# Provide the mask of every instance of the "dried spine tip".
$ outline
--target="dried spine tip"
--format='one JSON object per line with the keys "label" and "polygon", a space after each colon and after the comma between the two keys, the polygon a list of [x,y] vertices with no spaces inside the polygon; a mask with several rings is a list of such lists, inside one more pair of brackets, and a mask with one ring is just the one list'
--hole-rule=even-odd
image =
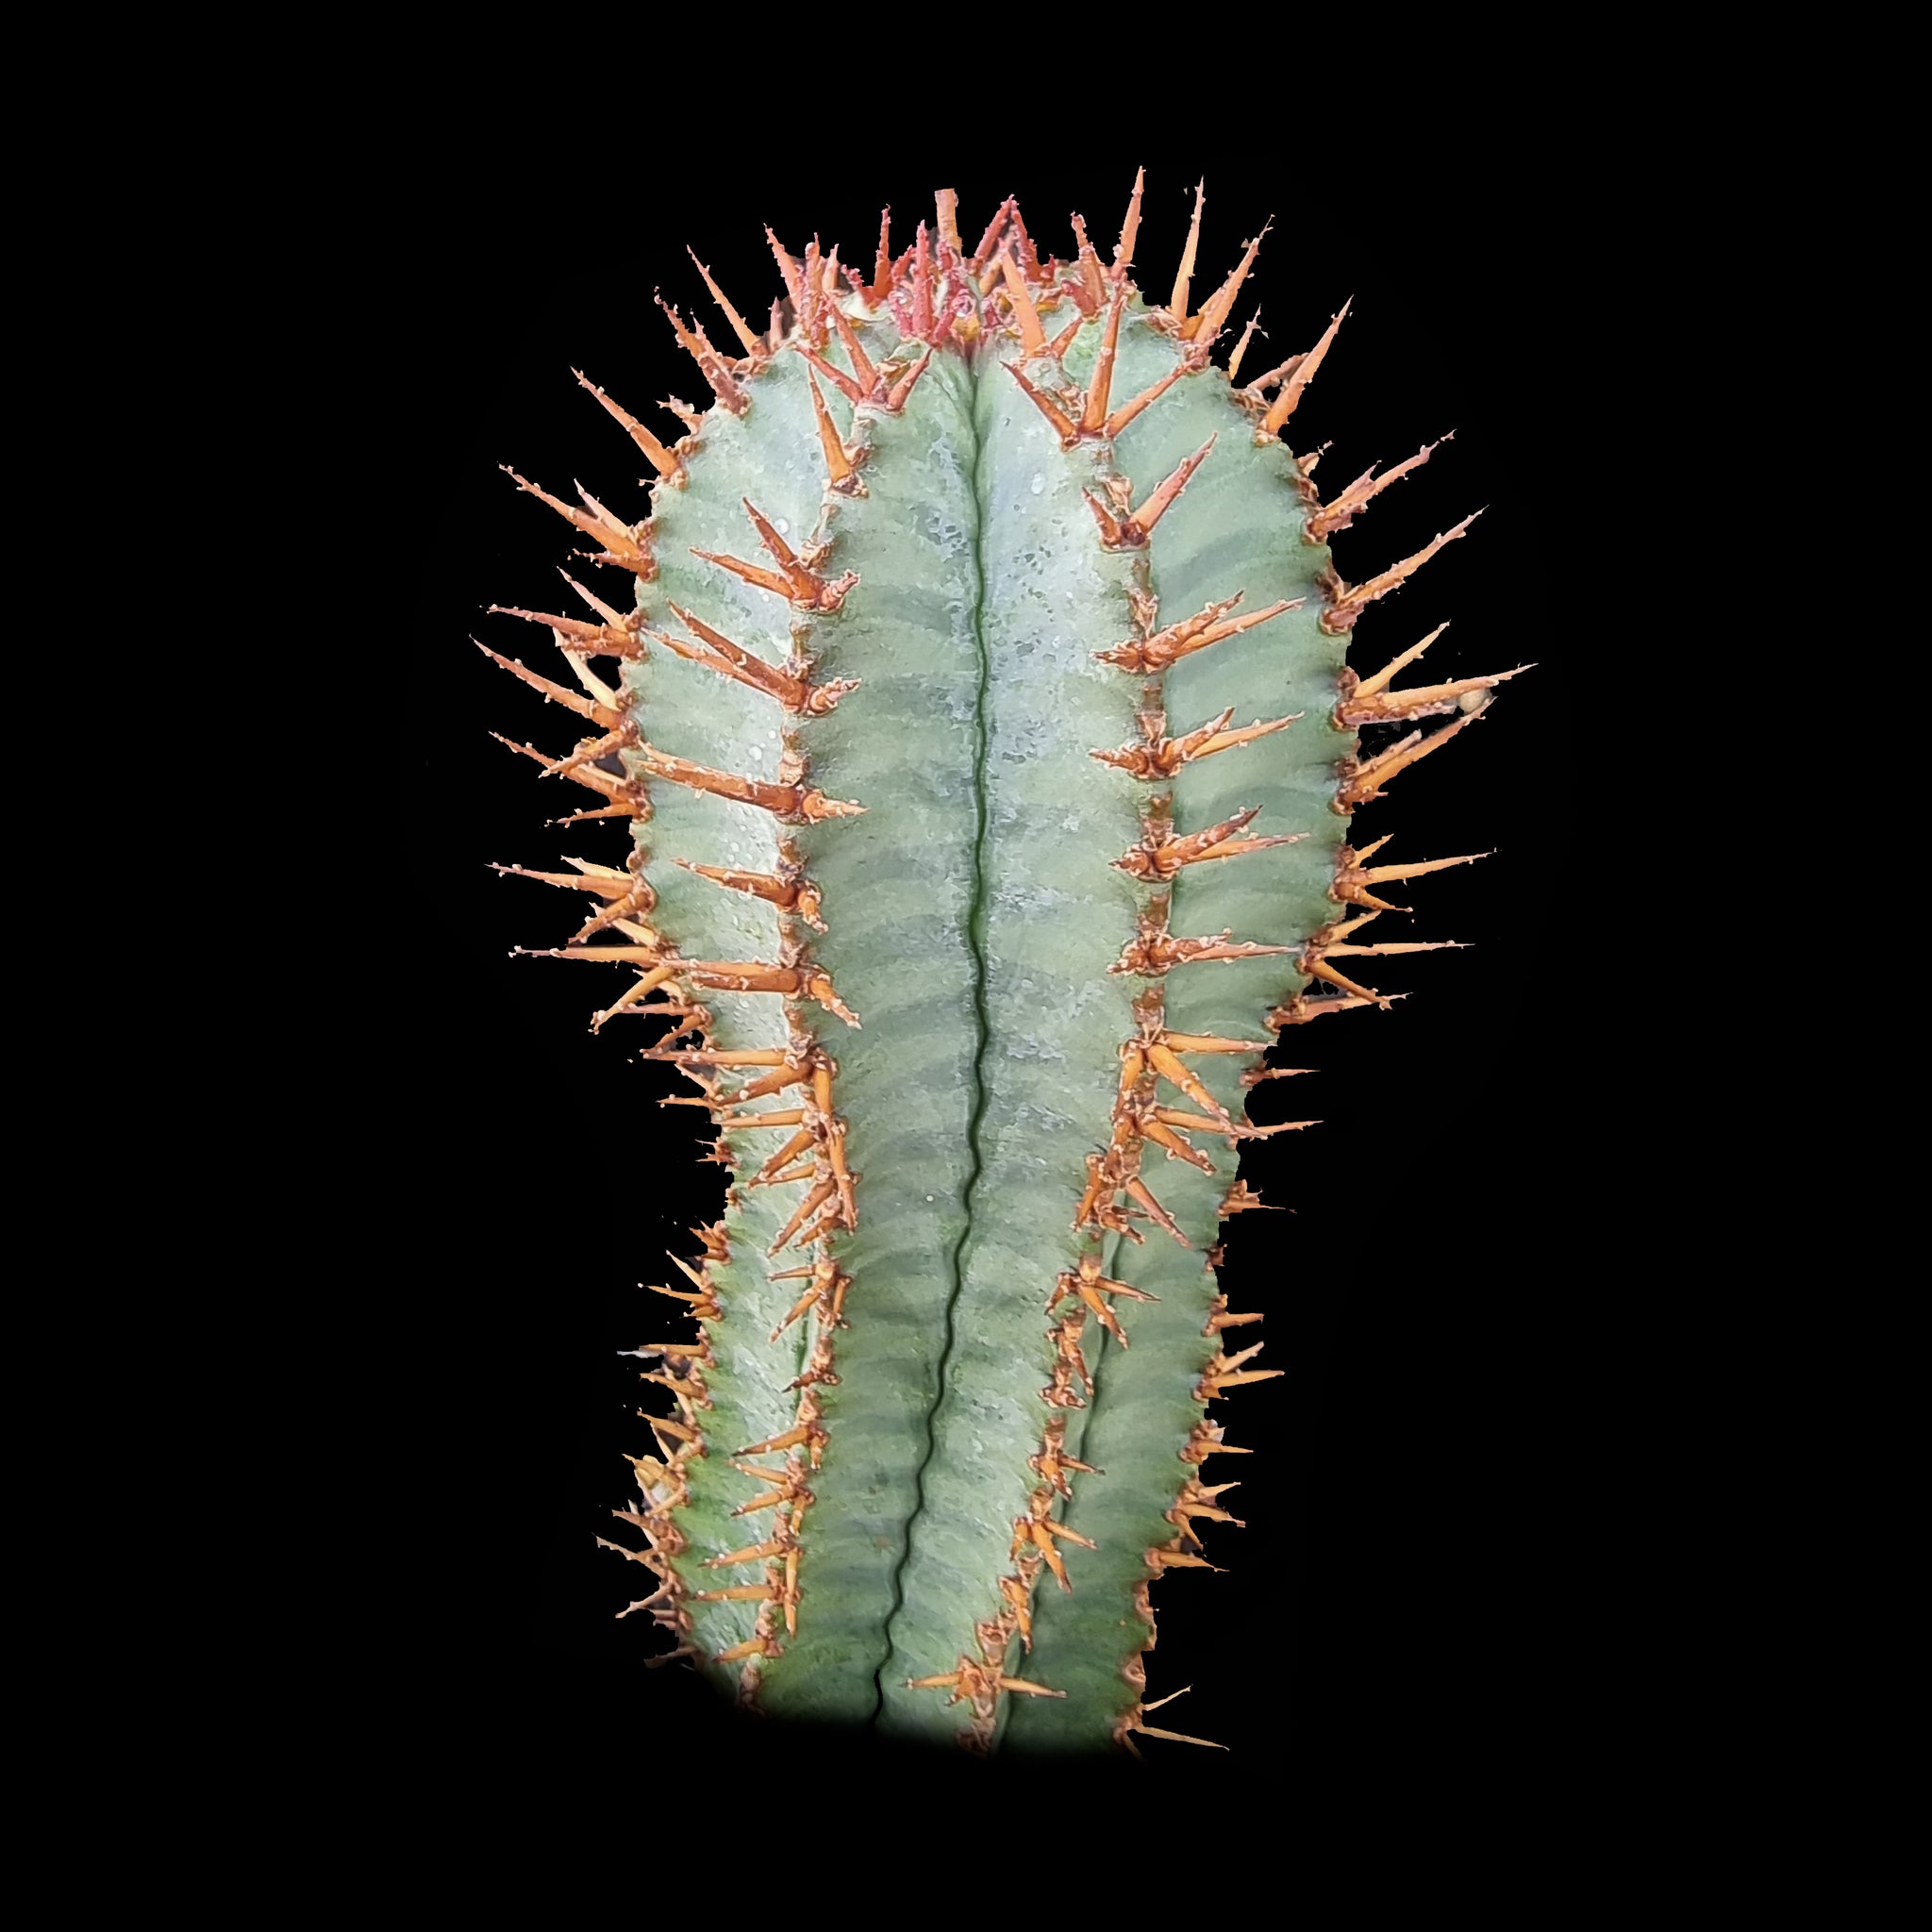
{"label": "dried spine tip", "polygon": [[1002,247],[998,258],[1000,269],[1011,305],[1021,341],[1023,356],[1029,357],[1041,353],[1046,345],[1038,309],[1009,252]]}
{"label": "dried spine tip", "polygon": [[609,729],[619,728],[625,721],[624,708],[584,697],[526,669],[520,659],[506,658],[478,641],[471,639],[488,658],[532,688],[541,691],[547,700],[563,705],[567,708]]}
{"label": "dried spine tip", "polygon": [[701,649],[685,641],[658,631],[647,633],[672,652],[777,700],[789,713],[823,715],[834,708],[841,697],[857,688],[858,680],[840,680],[815,687],[799,675],[778,669],[746,651],[675,602],[670,608],[706,649]]}
{"label": "dried spine tip", "polygon": [[1339,856],[1337,874],[1330,891],[1336,899],[1363,905],[1378,910],[1408,911],[1413,908],[1392,906],[1371,895],[1367,887],[1426,874],[1457,865],[1472,863],[1491,854],[1483,853],[1398,866],[1365,868],[1359,862],[1388,842],[1386,837],[1357,853],[1344,846]]}
{"label": "dried spine tip", "polygon": [[1525,665],[1506,672],[1376,693],[1365,698],[1358,692],[1339,702],[1333,714],[1339,727],[1349,730],[1370,723],[1404,721],[1417,717],[1444,714],[1458,708],[1458,704],[1475,693],[1489,690],[1534,667]]}
{"label": "dried spine tip", "polygon": [[1205,179],[1196,186],[1192,216],[1168,306],[1169,311],[1176,325],[1186,322],[1189,289],[1197,256],[1202,218],[1205,205]]}
{"label": "dried spine tip", "polygon": [[1231,707],[1207,724],[1178,738],[1158,735],[1152,741],[1113,750],[1096,750],[1090,756],[1146,779],[1172,777],[1184,764],[1268,737],[1295,723],[1305,714],[1299,712],[1236,729],[1228,728],[1233,714]]}
{"label": "dried spine tip", "polygon": [[755,359],[761,359],[765,352],[763,345],[736,308],[724,294],[707,267],[688,246],[687,251],[714,299],[724,312],[748,356]]}
{"label": "dried spine tip", "polygon": [[514,480],[520,490],[538,498],[576,527],[598,540],[605,546],[601,552],[588,554],[591,560],[626,568],[646,580],[655,575],[655,565],[636,528],[625,525],[577,484],[586,508],[581,509],[547,492],[506,465],[499,467]]}
{"label": "dried spine tip", "polygon": [[654,291],[654,300],[669,321],[679,343],[693,358],[721,405],[733,415],[743,415],[750,407],[746,392],[709,341],[701,326],[687,326],[678,309],[666,303],[660,293]]}
{"label": "dried spine tip", "polygon": [[1223,614],[1241,603],[1242,592],[1237,591],[1232,597],[1209,605],[1191,618],[1170,625],[1143,641],[1124,643],[1093,655],[1099,659],[1137,675],[1163,671],[1180,658],[1266,622],[1274,617],[1301,608],[1306,599],[1278,600],[1268,608],[1223,621]]}
{"label": "dried spine tip", "polygon": [[1353,760],[1345,761],[1345,776],[1337,795],[1337,809],[1347,810],[1383,795],[1383,789],[1399,773],[1448,742],[1485,713],[1493,700],[1486,696],[1480,704],[1452,724],[1425,737],[1418,731],[1365,765]]}
{"label": "dried spine tip", "polygon": [[681,462],[659,440],[579,371],[573,370],[578,383],[591,393],[612,417],[624,426],[661,477],[674,487],[682,488],[687,480]]}
{"label": "dried spine tip", "polygon": [[1447,531],[1437,535],[1428,545],[1366,582],[1353,589],[1339,585],[1320,621],[1323,628],[1332,634],[1342,634],[1353,627],[1366,605],[1388,594],[1448,543],[1464,535],[1482,511],[1478,510]]}
{"label": "dried spine tip", "polygon": [[1164,882],[1173,878],[1182,867],[1299,841],[1306,835],[1293,834],[1238,839],[1231,835],[1244,828],[1258,814],[1260,807],[1246,808],[1211,827],[1184,837],[1163,837],[1152,826],[1141,845],[1114,862],[1118,868],[1141,880]]}
{"label": "dried spine tip", "polygon": [[1234,350],[1229,357],[1226,373],[1230,385],[1234,384],[1249,342],[1257,329],[1261,311],[1258,307],[1245,325]]}
{"label": "dried spine tip", "polygon": [[1072,449],[1080,441],[1081,429],[1059,407],[1034,385],[1017,363],[1001,364],[1019,385],[1023,391],[1046,419],[1059,437],[1063,448]]}
{"label": "dried spine tip", "polygon": [[1241,259],[1224,283],[1203,307],[1198,315],[1189,320],[1179,331],[1181,338],[1195,342],[1194,354],[1189,358],[1196,367],[1205,365],[1209,349],[1223,328],[1272,223],[1272,216],[1260,232],[1247,243]]}
{"label": "dried spine tip", "polygon": [[[558,647],[574,659],[600,655],[632,658],[642,657],[645,648],[635,627],[613,622],[592,625],[554,613],[494,605],[488,607],[490,614],[507,614],[551,628]],[[574,665],[580,679],[594,691],[598,688],[589,683],[581,661]],[[614,693],[604,692],[605,702],[614,702]]]}
{"label": "dried spine tip", "polygon": [[1141,214],[1144,184],[1144,169],[1137,168],[1136,176],[1116,249],[1112,268],[1113,276],[1118,281],[1125,280],[1125,272],[1132,262]]}
{"label": "dried spine tip", "polygon": [[1352,305],[1352,296],[1333,318],[1315,346],[1295,363],[1291,374],[1284,380],[1275,399],[1262,420],[1257,434],[1270,440],[1276,436],[1297,407],[1302,394],[1318,371]]}
{"label": "dried spine tip", "polygon": [[1153,491],[1145,501],[1128,516],[1118,517],[1089,491],[1082,493],[1099,526],[1103,546],[1110,550],[1144,548],[1154,529],[1212,448],[1215,438],[1211,435],[1208,441],[1187,458]]}
{"label": "dried spine tip", "polygon": [[1304,536],[1311,541],[1321,541],[1334,532],[1347,526],[1377,493],[1427,461],[1437,446],[1454,437],[1453,430],[1434,444],[1426,444],[1413,457],[1377,476],[1374,463],[1329,503],[1322,507],[1305,525]]}
{"label": "dried spine tip", "polygon": [[650,775],[760,808],[788,823],[812,823],[830,817],[857,816],[866,810],[863,805],[828,799],[816,790],[795,783],[773,783],[720,772],[664,753],[640,740],[632,754]]}

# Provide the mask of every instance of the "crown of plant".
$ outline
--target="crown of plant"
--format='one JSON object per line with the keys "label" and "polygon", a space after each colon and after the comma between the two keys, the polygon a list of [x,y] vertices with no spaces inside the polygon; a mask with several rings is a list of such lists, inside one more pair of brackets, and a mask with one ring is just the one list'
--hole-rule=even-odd
{"label": "crown of plant", "polygon": [[[1386,1002],[1357,960],[1433,948],[1374,934],[1391,885],[1481,855],[1388,864],[1352,841],[1352,814],[1481,716],[1505,674],[1397,687],[1440,628],[1365,678],[1343,663],[1355,624],[1474,520],[1358,583],[1337,573],[1327,541],[1436,447],[1323,497],[1281,435],[1332,346],[1346,306],[1309,350],[1236,386],[1257,321],[1213,363],[1261,240],[1203,304],[1190,306],[1202,196],[1169,297],[1151,306],[1131,280],[1142,181],[1107,264],[1074,216],[1075,258],[1044,260],[1011,199],[968,251],[951,192],[896,257],[884,217],[871,276],[771,240],[786,295],[756,331],[698,263],[738,353],[658,300],[714,397],[669,443],[579,375],[653,468],[645,520],[515,481],[577,528],[620,587],[606,594],[563,573],[588,616],[514,609],[555,638],[569,683],[486,653],[587,725],[561,756],[513,747],[597,795],[577,819],[629,820],[626,862],[512,873],[590,894],[591,915],[551,957],[624,968],[629,980],[593,1020],[669,1023],[646,1053],[693,1082],[729,1178],[724,1213],[661,1292],[695,1328],[641,1345],[645,1383],[661,1391],[619,1551],[651,1574],[641,1611],[732,1698],[772,1717],[842,1721],[983,1750],[1108,1748],[1176,1734],[1146,1722],[1142,1656],[1156,1641],[1150,1588],[1169,1567],[1209,1567],[1201,1525],[1235,1523],[1219,1398],[1278,1374],[1217,1287],[1223,1221],[1263,1205],[1237,1174],[1241,1141],[1311,1125],[1245,1119],[1275,1030]],[[1362,725],[1449,717],[1363,757]]]}

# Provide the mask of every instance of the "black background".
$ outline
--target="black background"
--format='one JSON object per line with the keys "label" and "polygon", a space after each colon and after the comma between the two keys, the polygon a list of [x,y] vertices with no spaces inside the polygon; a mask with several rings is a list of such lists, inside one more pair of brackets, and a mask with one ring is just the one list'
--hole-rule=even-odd
{"label": "black background", "polygon": [[[1325,1123],[1249,1152],[1243,1172],[1284,1213],[1232,1222],[1223,1280],[1234,1308],[1266,1307],[1264,1365],[1288,1372],[1224,1403],[1230,1437],[1259,1453],[1213,1467],[1247,1528],[1208,1527],[1220,1575],[1179,1573],[1160,1583],[1148,1695],[1195,1687],[1155,1720],[1229,1744],[1244,1768],[1347,1782],[1422,1762],[1535,1765],[1548,1747],[1554,1685],[1588,1669],[1589,1628],[1567,1527],[1574,1484],[1563,1416],[1589,1342],[1575,1300],[1577,1175],[1588,1141],[1573,1089],[1589,1022],[1571,993],[1571,746],[1578,710],[1564,440],[1586,308],[1557,180],[1415,151],[1409,172],[1364,165],[1315,193],[1307,168],[1210,158],[1197,303],[1270,214],[1275,222],[1233,321],[1264,308],[1245,375],[1308,345],[1345,296],[1356,307],[1291,427],[1297,449],[1333,440],[1317,479],[1329,490],[1453,428],[1457,438],[1336,541],[1343,575],[1364,578],[1477,507],[1489,514],[1359,625],[1351,660],[1366,673],[1447,617],[1454,625],[1407,681],[1538,664],[1503,690],[1491,714],[1357,817],[1360,840],[1395,833],[1388,860],[1496,850],[1482,863],[1414,882],[1376,936],[1465,940],[1471,950],[1358,964],[1406,1001],[1291,1030],[1276,1060],[1321,1071],[1268,1090],[1257,1115]],[[488,872],[489,860],[553,867],[560,852],[621,863],[622,824],[547,831],[542,821],[593,801],[489,741],[491,728],[562,751],[575,723],[486,663],[467,636],[541,666],[547,641],[486,604],[558,608],[571,532],[496,471],[501,462],[564,494],[574,476],[626,517],[645,513],[636,452],[571,377],[575,365],[671,439],[658,397],[708,398],[649,296],[655,285],[726,337],[683,249],[688,240],[755,320],[779,288],[760,224],[798,251],[813,232],[866,269],[885,198],[903,246],[939,185],[957,187],[969,244],[1007,192],[1018,192],[1041,253],[1071,254],[1070,208],[1109,257],[1138,156],[1082,170],[923,158],[912,145],[810,166],[724,157],[662,192],[606,146],[528,169],[478,163],[475,142],[455,137],[397,170],[358,250],[371,334],[394,346],[361,399],[381,418],[384,471],[408,478],[395,565],[407,589],[417,715],[395,765],[411,883],[434,902],[438,944],[419,972],[407,1051],[422,1097],[397,1173],[419,1258],[391,1319],[419,1341],[395,1398],[414,1464],[393,1503],[415,1618],[406,1677],[492,1740],[743,1757],[796,1747],[722,1731],[708,1693],[684,1667],[644,1672],[657,1634],[613,1617],[645,1575],[591,1543],[631,1491],[623,1452],[647,1446],[624,1348],[666,1332],[670,1305],[639,1291],[721,1206],[722,1170],[697,1164],[694,1114],[654,1105],[672,1082],[632,1058],[644,1028],[584,1029],[604,980],[578,968],[507,958],[511,946],[558,944],[581,915],[573,897]],[[1136,273],[1153,297],[1167,293],[1199,170],[1152,156]],[[1150,1742],[1157,1780],[1235,1762]]]}

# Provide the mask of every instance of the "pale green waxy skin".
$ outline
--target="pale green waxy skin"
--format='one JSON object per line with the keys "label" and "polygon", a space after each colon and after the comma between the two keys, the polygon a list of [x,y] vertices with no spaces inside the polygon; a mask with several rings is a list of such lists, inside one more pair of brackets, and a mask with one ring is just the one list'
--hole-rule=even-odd
{"label": "pale green waxy skin", "polygon": [[[625,669],[644,739],[663,753],[770,781],[788,731],[807,760],[806,783],[865,812],[808,825],[655,778],[638,836],[658,900],[649,923],[685,959],[775,959],[779,914],[676,866],[675,859],[771,873],[788,838],[821,892],[825,933],[798,929],[861,1029],[804,999],[704,991],[715,1049],[784,1046],[787,1008],[838,1062],[832,1093],[856,1182],[857,1230],[833,1234],[828,1253],[852,1279],[819,1400],[825,1442],[798,1540],[796,1633],[766,1615],[780,1654],[720,1666],[706,1660],[754,1635],[758,1603],[689,1601],[686,1638],[722,1686],[774,1716],[839,1720],[944,1741],[974,1731],[973,1706],[906,1680],[952,1673],[996,1612],[1050,1409],[1049,1296],[1084,1252],[1158,1302],[1119,1302],[1126,1351],[1090,1320],[1082,1341],[1096,1391],[1067,1416],[1066,1453],[1099,1467],[1054,1514],[1098,1546],[1062,1545],[1072,1593],[1042,1570],[1031,1593],[1032,1648],[1011,1643],[1005,1670],[1066,1696],[1003,1695],[977,1741],[1047,1749],[1107,1748],[1141,1697],[1133,1660],[1153,1636],[1135,1606],[1182,1482],[1241,1474],[1225,1459],[1201,1470],[1179,1457],[1207,1408],[1195,1391],[1219,1344],[1205,1328],[1218,1289],[1208,1258],[1238,1163],[1232,1141],[1194,1134],[1211,1176],[1145,1147],[1140,1172],[1192,1246],[1137,1218],[1145,1245],[1074,1228],[1091,1154],[1105,1149],[1140,976],[1112,972],[1152,895],[1171,892],[1170,932],[1298,947],[1340,912],[1329,892],[1347,823],[1330,808],[1354,739],[1332,723],[1344,644],[1318,628],[1326,547],[1305,541],[1297,470],[1212,364],[1180,381],[1118,436],[1067,450],[1000,362],[1020,359],[1015,336],[995,326],[968,353],[941,348],[897,414],[824,391],[835,424],[861,460],[862,496],[830,492],[801,356],[780,352],[746,379],[747,412],[713,408],[683,453],[688,487],[658,489],[649,540],[659,572],[638,594],[652,628],[679,630],[672,602],[775,664],[799,632],[817,680],[860,679],[829,716],[806,718],[658,646]],[[702,1455],[686,1457],[675,1570],[686,1593],[760,1579],[761,1564],[707,1569],[706,1560],[769,1537],[774,1515],[731,1516],[759,1487],[731,1453],[791,1428],[818,1316],[767,1340],[803,1286],[769,1276],[812,1259],[805,1248],[765,1257],[800,1189],[733,1185],[725,1218],[731,1258],[708,1268],[723,1319],[708,1323]],[[1139,634],[1128,594],[1137,584],[1158,598],[1158,627],[1241,591],[1243,611],[1295,598],[1303,607],[1181,660],[1163,677],[1168,732],[1178,737],[1231,705],[1235,726],[1301,711],[1298,724],[1150,784],[1090,756],[1137,742],[1144,679],[1094,659]],[[1305,985],[1289,954],[1177,966],[1165,975],[1166,1024],[1182,1032],[1264,1039],[1267,1011]],[[1259,805],[1247,835],[1305,834],[1300,842],[1185,868],[1168,888],[1143,886],[1111,863],[1139,841],[1147,800],[1164,792],[1182,835]],[[829,541],[822,571],[859,576],[840,610],[806,615],[690,552],[761,557],[740,500],[747,496],[795,545]],[[1130,478],[1135,504],[1211,435],[1215,447],[1141,548],[1108,552],[1081,496],[1109,473]],[[1122,327],[1114,402],[1142,391],[1183,353],[1135,300]],[[1063,354],[1025,364],[1041,386],[1088,381],[1105,310]],[[1252,1057],[1206,1055],[1188,1064],[1238,1121]],[[847,299],[873,360],[917,358],[889,315]],[[792,1129],[732,1133],[740,1184]]]}

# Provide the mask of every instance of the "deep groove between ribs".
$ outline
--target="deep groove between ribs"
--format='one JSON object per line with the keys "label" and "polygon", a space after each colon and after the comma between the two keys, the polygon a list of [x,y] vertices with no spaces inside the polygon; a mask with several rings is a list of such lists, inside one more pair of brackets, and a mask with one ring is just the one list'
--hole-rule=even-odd
{"label": "deep groove between ribs", "polygon": [[973,478],[974,596],[973,633],[977,658],[974,769],[976,820],[966,935],[973,963],[976,1036],[973,1063],[973,1096],[968,1126],[969,1168],[962,1196],[963,1223],[949,1257],[950,1276],[944,1312],[944,1336],[931,1405],[925,1414],[926,1444],[914,1477],[914,1504],[907,1524],[901,1554],[892,1574],[892,1600],[884,1624],[884,1651],[874,1678],[875,1698],[872,1721],[875,1725],[884,1709],[884,1675],[894,1653],[893,1628],[904,1602],[904,1573],[910,1558],[913,1533],[924,1511],[925,1474],[937,1448],[937,1416],[943,1402],[956,1337],[955,1315],[963,1285],[962,1257],[972,1235],[974,1197],[983,1169],[980,1135],[987,1101],[984,1061],[991,1037],[984,934],[989,816],[987,768],[989,739],[987,709],[991,679],[989,656],[982,625],[985,588],[980,475],[985,444],[977,429],[976,408],[974,414]]}

